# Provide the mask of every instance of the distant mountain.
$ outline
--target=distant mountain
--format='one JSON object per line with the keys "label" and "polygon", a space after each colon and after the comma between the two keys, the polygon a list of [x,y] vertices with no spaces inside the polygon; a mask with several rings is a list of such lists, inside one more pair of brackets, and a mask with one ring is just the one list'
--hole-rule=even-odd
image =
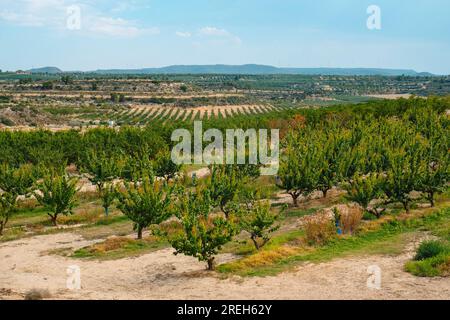
{"label": "distant mountain", "polygon": [[56,67],[44,67],[40,68],[36,68],[28,70],[29,72],[34,73],[39,73],[54,74],[63,73],[63,71]]}
{"label": "distant mountain", "polygon": [[[371,68],[281,68],[272,66],[252,64],[240,65],[228,65],[218,64],[216,65],[175,65],[158,68],[128,69],[114,69],[90,71],[85,73],[93,73],[105,75],[116,75],[133,74],[137,75],[148,74],[225,74],[257,75],[278,74],[307,75],[321,75],[364,76],[433,76],[433,74],[426,72],[418,72],[408,69],[393,69]],[[65,72],[56,67],[45,67],[28,70],[32,73],[38,73],[57,74]]]}
{"label": "distant mountain", "polygon": [[420,73],[413,70],[403,69],[358,68],[280,68],[272,66],[251,64],[241,65],[220,65],[176,65],[158,68],[130,69],[120,69],[100,70],[94,71],[94,73],[103,74],[249,74],[253,75],[274,74],[287,74],[310,75],[341,75],[370,76],[399,76],[403,75],[408,76],[432,76],[433,74],[424,72]]}

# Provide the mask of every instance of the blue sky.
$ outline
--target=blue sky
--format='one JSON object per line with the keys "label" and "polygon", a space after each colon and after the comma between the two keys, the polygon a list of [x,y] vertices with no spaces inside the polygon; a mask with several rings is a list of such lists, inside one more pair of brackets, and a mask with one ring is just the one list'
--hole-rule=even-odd
{"label": "blue sky", "polygon": [[[0,70],[26,69],[43,66],[57,66],[65,70],[92,70],[102,68],[130,68],[153,67],[177,64],[237,64],[254,63],[290,67],[368,67],[405,68],[450,75],[450,0],[221,0],[0,0]],[[377,5],[381,10],[381,30],[369,30],[365,24],[369,16],[367,9],[369,5]],[[76,6],[80,9],[80,29],[67,29],[67,22],[73,15],[68,14],[67,7]]]}

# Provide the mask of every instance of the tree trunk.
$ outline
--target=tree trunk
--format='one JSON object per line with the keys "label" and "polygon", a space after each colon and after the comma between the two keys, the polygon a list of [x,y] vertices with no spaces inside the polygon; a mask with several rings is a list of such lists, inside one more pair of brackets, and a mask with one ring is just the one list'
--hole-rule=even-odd
{"label": "tree trunk", "polygon": [[329,190],[330,189],[325,189],[321,191],[323,192],[323,198],[326,198],[327,197],[327,193]]}
{"label": "tree trunk", "polygon": [[407,202],[403,202],[403,206],[407,214],[411,213],[410,212],[410,210],[409,203]]}
{"label": "tree trunk", "polygon": [[137,234],[137,238],[138,240],[142,240],[143,227],[139,226],[138,225]]}
{"label": "tree trunk", "polygon": [[107,218],[109,215],[109,207],[104,207],[104,211]]}
{"label": "tree trunk", "polygon": [[230,211],[226,210],[225,206],[226,205],[221,203],[220,206],[221,210],[224,214],[226,219],[228,220],[229,218],[229,212]]}
{"label": "tree trunk", "polygon": [[48,214],[50,217],[52,225],[56,227],[57,225],[57,217],[58,215],[57,214],[51,215],[53,214]]}
{"label": "tree trunk", "polygon": [[6,218],[5,218],[1,221],[0,222],[0,236],[4,235],[3,234],[4,227],[5,227],[9,219],[8,215]]}
{"label": "tree trunk", "polygon": [[296,207],[300,206],[298,204],[298,199],[300,195],[295,193],[291,193],[291,195],[293,199],[293,205]]}
{"label": "tree trunk", "polygon": [[260,246],[257,241],[256,237],[252,235],[251,237],[251,241],[252,240],[254,244],[256,249],[259,250],[260,248]]}
{"label": "tree trunk", "polygon": [[207,262],[208,266],[208,270],[211,271],[213,271],[215,268],[215,263],[214,259],[216,258],[213,257],[209,257],[211,258],[208,258]]}
{"label": "tree trunk", "polygon": [[434,194],[434,192],[429,192],[428,195],[428,199],[430,203],[431,207],[435,207]]}

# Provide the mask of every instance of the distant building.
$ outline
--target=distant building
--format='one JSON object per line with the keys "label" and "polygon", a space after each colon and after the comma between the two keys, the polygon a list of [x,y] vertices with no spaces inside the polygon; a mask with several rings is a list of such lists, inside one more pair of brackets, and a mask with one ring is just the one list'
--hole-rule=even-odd
{"label": "distant building", "polygon": [[15,74],[20,75],[31,75],[31,72],[21,70],[17,70],[15,73]]}

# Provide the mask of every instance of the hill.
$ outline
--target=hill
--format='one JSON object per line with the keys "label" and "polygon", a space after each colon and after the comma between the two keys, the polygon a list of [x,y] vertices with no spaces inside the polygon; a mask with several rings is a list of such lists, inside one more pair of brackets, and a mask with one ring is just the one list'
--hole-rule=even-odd
{"label": "hill", "polygon": [[217,65],[176,65],[158,68],[130,69],[120,69],[98,70],[93,72],[101,74],[250,74],[254,75],[271,74],[328,75],[344,75],[367,76],[432,76],[432,73],[421,73],[408,69],[392,69],[370,68],[280,68],[272,66],[252,64],[240,65],[225,65],[219,64]]}
{"label": "hill", "polygon": [[62,73],[64,72],[60,69],[56,67],[43,67],[41,68],[35,68],[28,70],[29,72],[34,73],[38,73],[55,74]]}

